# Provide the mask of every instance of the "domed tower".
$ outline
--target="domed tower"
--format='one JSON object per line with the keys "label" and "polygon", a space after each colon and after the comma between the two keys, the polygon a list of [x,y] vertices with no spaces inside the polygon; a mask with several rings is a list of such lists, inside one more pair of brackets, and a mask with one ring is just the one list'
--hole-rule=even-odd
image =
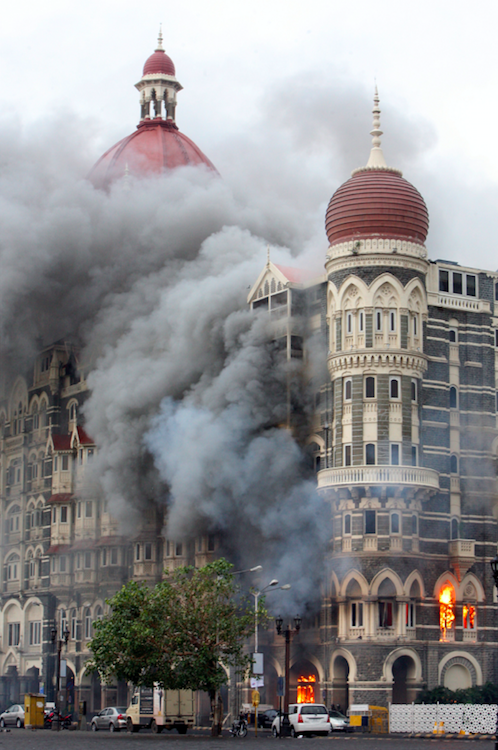
{"label": "domed tower", "polygon": [[140,93],[140,121],[135,132],[121,140],[106,152],[96,163],[89,174],[89,178],[96,187],[108,188],[111,183],[129,174],[133,176],[144,177],[159,175],[167,170],[183,166],[203,166],[216,172],[215,166],[189,138],[180,132],[176,124],[177,93],[183,88],[177,79],[174,63],[163,49],[163,38],[160,30],[157,46],[153,54],[149,56],[144,65],[142,79],[135,85]]}
{"label": "domed tower", "polygon": [[326,215],[326,230],[330,245],[327,255],[327,317],[329,336],[328,366],[333,390],[334,419],[327,460],[327,472],[318,477],[320,485],[335,488],[374,483],[385,488],[386,484],[403,485],[424,472],[418,471],[420,460],[418,404],[421,378],[428,364],[423,349],[423,324],[427,317],[426,276],[429,264],[424,243],[428,230],[428,212],[422,196],[396,169],[387,166],[380,144],[380,119],[379,98],[376,89],[373,110],[372,149],[366,166],[353,171],[351,178],[340,187],[331,198]]}

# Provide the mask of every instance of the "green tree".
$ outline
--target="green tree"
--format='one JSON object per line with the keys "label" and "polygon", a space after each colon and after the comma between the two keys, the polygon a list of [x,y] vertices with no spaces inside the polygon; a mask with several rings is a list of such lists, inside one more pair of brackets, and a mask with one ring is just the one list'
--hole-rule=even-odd
{"label": "green tree", "polygon": [[105,683],[116,677],[139,686],[153,686],[156,682],[165,689],[187,689],[207,691],[213,699],[220,687],[228,681],[224,666],[232,666],[242,672],[250,666],[251,657],[244,652],[244,643],[254,629],[254,613],[248,600],[239,600],[232,572],[232,565],[222,558],[201,568],[183,567],[172,572],[152,588],[145,584],[132,581],[127,584],[108,601],[110,612],[104,619],[94,624],[94,635],[90,645],[93,655],[86,667],[91,671],[97,671]]}

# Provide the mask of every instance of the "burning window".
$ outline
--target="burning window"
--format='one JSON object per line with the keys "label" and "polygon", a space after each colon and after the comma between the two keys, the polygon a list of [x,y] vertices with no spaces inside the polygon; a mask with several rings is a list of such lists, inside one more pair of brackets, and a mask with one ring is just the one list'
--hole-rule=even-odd
{"label": "burning window", "polygon": [[446,584],[442,589],[439,596],[440,608],[440,640],[442,641],[453,640],[454,633],[455,611],[455,596],[453,587],[449,584]]}
{"label": "burning window", "polygon": [[298,677],[297,686],[297,703],[315,703],[315,695],[316,675],[310,675],[308,676],[302,675]]}
{"label": "burning window", "polygon": [[464,604],[463,609],[463,626],[464,630],[475,630],[476,626],[476,609],[474,605],[468,604]]}

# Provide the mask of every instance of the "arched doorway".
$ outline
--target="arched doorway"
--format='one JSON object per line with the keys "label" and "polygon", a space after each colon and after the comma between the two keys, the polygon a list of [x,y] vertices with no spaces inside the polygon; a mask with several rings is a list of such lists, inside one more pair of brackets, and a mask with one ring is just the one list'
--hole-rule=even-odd
{"label": "arched doorway", "polygon": [[332,703],[340,708],[341,711],[345,713],[349,705],[349,665],[347,661],[343,656],[339,655],[335,659],[333,663],[332,690]]}
{"label": "arched doorway", "polygon": [[392,703],[403,704],[412,702],[415,698],[413,689],[413,685],[416,675],[416,664],[411,656],[405,654],[400,656],[393,662],[392,667],[393,684],[392,687]]}
{"label": "arched doorway", "polygon": [[289,682],[289,703],[321,703],[321,690],[318,671],[314,665],[308,660],[302,659],[293,665],[290,671]]}

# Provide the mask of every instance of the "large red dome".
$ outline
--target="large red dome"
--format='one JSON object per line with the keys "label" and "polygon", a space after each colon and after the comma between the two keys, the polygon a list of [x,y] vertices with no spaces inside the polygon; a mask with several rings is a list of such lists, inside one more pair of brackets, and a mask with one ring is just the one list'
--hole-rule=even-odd
{"label": "large red dome", "polygon": [[156,74],[163,74],[175,76],[175,67],[170,57],[161,49],[157,49],[145,62],[143,70],[143,75]]}
{"label": "large red dome", "polygon": [[203,165],[212,171],[217,172],[213,164],[190,139],[179,131],[175,124],[170,121],[158,119],[141,123],[135,132],[120,141],[107,151],[94,166],[89,175],[90,180],[97,188],[107,188],[114,181],[123,177],[128,173],[133,176],[147,177],[159,175],[167,170],[182,166],[196,166]]}
{"label": "large red dome", "polygon": [[429,219],[427,208],[421,194],[396,170],[367,168],[359,170],[335,192],[329,203],[326,215],[326,231],[330,245],[347,241],[374,237],[406,240],[424,245],[428,231]]}

